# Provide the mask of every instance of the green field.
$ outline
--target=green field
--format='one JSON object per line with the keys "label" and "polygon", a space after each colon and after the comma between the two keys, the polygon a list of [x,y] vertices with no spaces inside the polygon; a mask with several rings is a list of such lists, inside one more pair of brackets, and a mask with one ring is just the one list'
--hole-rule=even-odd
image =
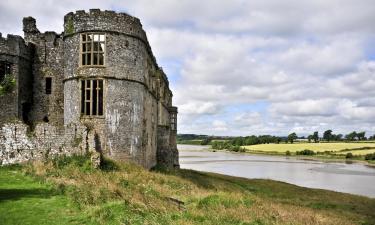
{"label": "green field", "polygon": [[256,179],[252,180],[222,175],[188,170],[156,171],[148,171],[134,165],[125,164],[119,165],[109,163],[101,170],[91,169],[88,158],[78,157],[72,157],[65,159],[51,162],[37,163],[20,167],[0,167],[0,224],[9,225],[77,224],[110,225],[191,225],[195,224],[212,225],[259,225],[278,224],[282,225],[301,224],[309,225],[332,224],[342,225],[359,224],[374,224],[375,218],[375,199],[323,190],[304,188],[277,181]]}
{"label": "green field", "polygon": [[[375,148],[375,143],[349,143],[341,142],[339,143],[303,143],[285,144],[279,143],[281,144],[262,144],[256,145],[244,146],[247,151],[252,151],[271,152],[284,153],[287,151],[293,152],[300,151],[307,149],[316,152],[332,151],[337,152],[347,150],[351,150],[344,153],[351,152],[354,154],[365,154],[375,152]],[[361,148],[374,148],[374,149],[357,150]]]}

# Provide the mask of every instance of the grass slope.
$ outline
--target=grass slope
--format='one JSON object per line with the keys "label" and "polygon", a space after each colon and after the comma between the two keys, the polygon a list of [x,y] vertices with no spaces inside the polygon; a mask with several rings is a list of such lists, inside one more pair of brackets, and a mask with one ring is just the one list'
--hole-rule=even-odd
{"label": "grass slope", "polygon": [[375,218],[375,199],[321,190],[304,188],[280,182],[265,180],[251,180],[210,173],[205,173],[187,170],[159,171],[147,171],[137,166],[128,164],[118,165],[111,163],[106,163],[102,170],[94,170],[90,168],[90,163],[85,157],[71,157],[44,163],[37,163],[20,167],[0,167],[0,212],[1,224],[136,224],[236,224],[240,225],[273,224],[374,224]]}
{"label": "grass slope", "polygon": [[[256,145],[244,146],[247,150],[252,151],[274,152],[278,152],[282,153],[288,151],[292,152],[301,151],[307,149],[317,152],[332,151],[337,151],[350,150],[354,154],[366,154],[369,152],[375,152],[375,145],[375,143],[346,143],[343,142],[339,143],[305,143],[283,144],[262,144]],[[359,150],[354,150],[361,148],[374,148],[374,149],[370,150],[363,151]]]}
{"label": "grass slope", "polygon": [[5,225],[9,224],[32,225],[36,224],[40,225],[49,224],[89,224],[87,220],[82,217],[76,207],[72,207],[71,201],[65,195],[59,195],[51,185],[43,184],[34,180],[32,177],[24,175],[18,166],[0,168],[0,224]]}

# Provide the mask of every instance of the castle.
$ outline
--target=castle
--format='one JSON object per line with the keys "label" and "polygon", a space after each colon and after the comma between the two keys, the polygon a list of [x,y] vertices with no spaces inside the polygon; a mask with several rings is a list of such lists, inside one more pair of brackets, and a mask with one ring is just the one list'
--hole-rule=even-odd
{"label": "castle", "polygon": [[172,106],[172,95],[167,77],[156,61],[139,19],[124,13],[92,9],[87,12],[81,10],[64,16],[64,31],[60,34],[49,32],[41,33],[37,28],[35,18],[27,17],[23,19],[24,38],[9,34],[6,39],[0,35],[0,80],[1,84],[0,105],[0,165],[11,164],[63,155],[95,153],[120,161],[131,161],[150,169],[158,164],[170,167],[178,167],[178,153],[176,143],[177,121],[177,108]]}

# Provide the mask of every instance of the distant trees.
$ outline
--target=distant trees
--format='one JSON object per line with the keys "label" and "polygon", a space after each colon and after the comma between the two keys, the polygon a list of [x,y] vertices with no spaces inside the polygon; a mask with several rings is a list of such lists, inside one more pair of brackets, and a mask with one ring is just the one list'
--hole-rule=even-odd
{"label": "distant trees", "polygon": [[357,135],[358,140],[366,140],[365,133],[363,130],[362,132],[358,132]]}
{"label": "distant trees", "polygon": [[[346,135],[345,136],[345,140],[348,141],[354,141],[358,140],[359,141],[367,140],[365,131],[359,132],[353,131]],[[332,130],[325,130],[323,134],[323,140],[328,141],[342,141],[344,136],[345,135],[339,134],[333,134]],[[312,140],[312,137],[311,138]]]}
{"label": "distant trees", "polygon": [[332,130],[326,130],[323,134],[323,139],[329,142],[330,140],[331,142],[332,136]]}
{"label": "distant trees", "polygon": [[316,144],[319,140],[319,135],[318,131],[315,131],[312,136],[312,138]]}
{"label": "distant trees", "polygon": [[289,134],[288,137],[288,141],[293,144],[294,140],[298,138],[298,137],[294,131],[293,133]]}
{"label": "distant trees", "polygon": [[343,135],[341,134],[334,135],[336,134],[333,135],[333,140],[337,141],[341,141],[343,137]]}

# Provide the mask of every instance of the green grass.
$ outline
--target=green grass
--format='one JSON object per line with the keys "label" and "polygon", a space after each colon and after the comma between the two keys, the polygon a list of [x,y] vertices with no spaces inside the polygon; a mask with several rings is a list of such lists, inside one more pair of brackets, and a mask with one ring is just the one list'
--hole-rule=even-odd
{"label": "green grass", "polygon": [[284,153],[287,151],[293,152],[300,151],[307,149],[317,152],[332,151],[336,152],[340,151],[349,150],[354,154],[366,154],[360,150],[355,150],[361,148],[374,148],[372,151],[375,151],[375,147],[375,143],[349,143],[341,142],[339,143],[303,143],[285,144],[279,143],[281,144],[261,144],[257,145],[243,146],[249,151],[274,152],[279,153]]}
{"label": "green grass", "polygon": [[375,199],[323,190],[304,188],[277,181],[239,178],[211,173],[206,173],[187,170],[155,171],[148,171],[134,165],[129,164],[115,165],[108,162],[104,170],[96,170],[88,168],[89,162],[84,157],[71,157],[43,163],[36,163],[19,167],[0,167],[0,224],[133,224],[164,224],[203,224],[212,225],[221,224],[225,225],[274,224],[374,224],[375,218]]}
{"label": "green grass", "polygon": [[93,224],[85,218],[79,213],[78,209],[72,208],[70,201],[66,196],[57,194],[55,190],[52,186],[35,181],[32,177],[23,175],[22,171],[18,168],[13,166],[14,167],[4,167],[0,169],[0,216],[1,220],[0,224],[9,225],[17,224],[24,225],[32,225],[36,224],[40,225],[47,224]]}

